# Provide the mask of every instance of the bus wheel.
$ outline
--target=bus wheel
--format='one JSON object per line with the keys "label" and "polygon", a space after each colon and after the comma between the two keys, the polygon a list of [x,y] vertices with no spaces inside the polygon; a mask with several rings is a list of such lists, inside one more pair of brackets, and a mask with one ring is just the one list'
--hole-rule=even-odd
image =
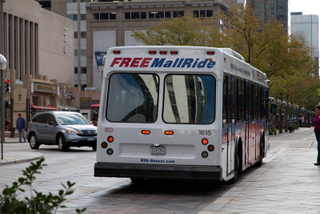
{"label": "bus wheel", "polygon": [[262,166],[264,155],[265,157],[265,146],[263,134],[260,141],[260,157],[259,161],[255,164],[255,166],[260,167]]}
{"label": "bus wheel", "polygon": [[132,177],[130,178],[132,183],[137,184],[142,184],[143,183],[145,179],[143,178]]}

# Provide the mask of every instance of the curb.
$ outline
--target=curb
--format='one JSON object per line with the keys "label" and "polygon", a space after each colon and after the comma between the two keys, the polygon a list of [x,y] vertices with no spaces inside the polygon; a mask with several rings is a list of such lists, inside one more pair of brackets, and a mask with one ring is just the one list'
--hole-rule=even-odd
{"label": "curb", "polygon": [[[6,154],[6,158],[1,160],[0,161],[0,166],[12,164],[16,164],[21,163],[34,161],[40,159],[44,157],[43,154],[36,152],[7,152]],[[16,158],[22,156],[28,156],[30,157],[20,158]]]}

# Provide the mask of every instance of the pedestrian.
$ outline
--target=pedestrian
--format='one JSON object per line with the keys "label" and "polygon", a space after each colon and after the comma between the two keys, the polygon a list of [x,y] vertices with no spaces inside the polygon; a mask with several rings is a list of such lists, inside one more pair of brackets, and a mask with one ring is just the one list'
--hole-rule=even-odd
{"label": "pedestrian", "polygon": [[290,118],[287,124],[288,126],[288,127],[290,134],[293,130],[293,122],[291,118]]}
{"label": "pedestrian", "polygon": [[317,162],[313,164],[316,165],[320,165],[320,105],[316,105],[315,108],[316,118],[315,116],[314,123],[314,130],[317,142],[317,149],[318,151]]}
{"label": "pedestrian", "polygon": [[18,130],[19,136],[19,142],[22,143],[22,135],[25,143],[26,142],[26,138],[25,131],[26,124],[25,119],[20,115],[22,114],[18,114],[18,117],[16,123],[16,129]]}

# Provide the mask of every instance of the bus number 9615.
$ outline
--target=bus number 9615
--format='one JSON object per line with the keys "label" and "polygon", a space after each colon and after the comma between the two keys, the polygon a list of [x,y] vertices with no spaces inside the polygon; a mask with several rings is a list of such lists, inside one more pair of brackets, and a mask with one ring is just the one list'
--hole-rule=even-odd
{"label": "bus number 9615", "polygon": [[199,135],[203,135],[210,136],[211,134],[211,130],[199,130]]}

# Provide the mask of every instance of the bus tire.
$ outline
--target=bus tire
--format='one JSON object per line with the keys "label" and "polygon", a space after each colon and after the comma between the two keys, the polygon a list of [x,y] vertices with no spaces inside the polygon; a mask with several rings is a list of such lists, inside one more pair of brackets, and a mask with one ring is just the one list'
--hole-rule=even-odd
{"label": "bus tire", "polygon": [[130,178],[132,183],[137,184],[142,184],[143,183],[145,179],[143,178],[132,177]]}
{"label": "bus tire", "polygon": [[259,136],[261,136],[260,139],[260,157],[259,161],[255,164],[255,166],[260,167],[261,167],[263,163],[263,159],[265,155],[265,146],[264,133],[263,133]]}

